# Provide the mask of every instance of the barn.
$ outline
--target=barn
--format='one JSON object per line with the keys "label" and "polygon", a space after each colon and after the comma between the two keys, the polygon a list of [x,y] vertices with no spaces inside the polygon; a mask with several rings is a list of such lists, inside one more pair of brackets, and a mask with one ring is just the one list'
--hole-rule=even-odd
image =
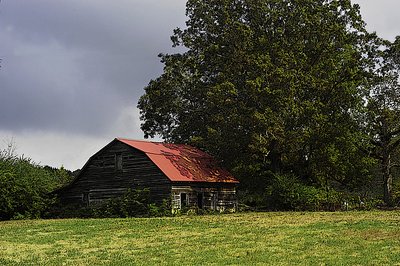
{"label": "barn", "polygon": [[78,175],[69,185],[57,191],[59,197],[62,204],[75,204],[92,205],[114,197],[122,196],[128,189],[139,189],[148,188],[150,192],[150,198],[153,203],[160,204],[165,200],[171,200],[173,210],[185,208],[195,208],[219,211],[236,211],[237,204],[236,188],[239,182],[227,171],[219,167],[216,161],[208,154],[200,150],[187,145],[133,140],[121,138],[116,138],[90,158]]}

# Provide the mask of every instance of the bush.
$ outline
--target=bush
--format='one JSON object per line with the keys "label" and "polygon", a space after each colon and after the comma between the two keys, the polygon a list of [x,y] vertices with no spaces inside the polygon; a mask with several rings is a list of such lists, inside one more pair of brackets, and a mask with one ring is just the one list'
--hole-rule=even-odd
{"label": "bush", "polygon": [[48,216],[48,211],[53,205],[56,199],[50,193],[56,188],[60,187],[72,178],[69,172],[62,167],[59,169],[46,166],[40,166],[27,157],[21,156],[17,156],[15,152],[15,143],[9,142],[7,148],[0,150],[0,220],[19,219],[27,219],[40,218],[44,216]]}
{"label": "bush", "polygon": [[379,208],[384,205],[384,203],[382,199],[378,199],[371,197],[362,197],[358,195],[350,194],[346,194],[343,198],[343,210],[370,210]]}
{"label": "bush", "polygon": [[0,153],[0,220],[31,218],[39,218],[52,203],[53,203],[54,199],[50,197],[48,193],[53,190],[55,186],[54,177],[40,166],[32,162],[29,158],[19,157],[3,153]]}
{"label": "bush", "polygon": [[91,207],[91,212],[93,217],[122,217],[120,218],[129,217],[136,217],[149,216],[150,212],[149,195],[150,190],[146,189],[129,190],[122,196],[110,199],[98,204]]}
{"label": "bush", "polygon": [[248,190],[238,190],[238,198],[240,201],[238,206],[238,210],[239,212],[246,211],[264,211],[269,209],[270,207],[268,201],[268,196],[265,192],[265,190],[264,189],[264,193],[256,192]]}
{"label": "bush", "polygon": [[166,200],[159,206],[153,203],[150,203],[150,190],[145,188],[146,189],[139,189],[133,190],[129,189],[126,193],[119,197],[112,198],[90,206],[74,205],[57,205],[51,210],[49,218],[115,218],[138,217],[145,217],[166,216],[171,215],[171,209],[170,202]]}
{"label": "bush", "polygon": [[293,175],[275,175],[272,185],[267,190],[266,196],[269,207],[276,210],[303,210],[301,211],[310,210],[308,211],[327,210],[332,211],[341,209],[342,203],[342,194],[331,189],[325,189],[303,184]]}

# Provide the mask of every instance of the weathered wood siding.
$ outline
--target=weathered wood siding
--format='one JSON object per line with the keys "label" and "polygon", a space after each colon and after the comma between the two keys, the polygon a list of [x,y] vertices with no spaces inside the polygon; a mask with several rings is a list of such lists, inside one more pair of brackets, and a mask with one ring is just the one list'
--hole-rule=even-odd
{"label": "weathered wood siding", "polygon": [[169,199],[171,191],[171,182],[149,158],[144,153],[118,141],[114,141],[92,157],[85,166],[78,178],[70,186],[59,192],[60,200],[65,203],[77,203],[92,204],[110,198],[120,196],[129,189],[146,188],[150,189],[151,200],[156,203],[161,203],[163,199]]}
{"label": "weathered wood siding", "polygon": [[[172,209],[179,209],[187,208],[192,209],[200,209],[218,211],[236,211],[238,202],[236,195],[236,187],[234,184],[224,183],[192,183],[188,184],[182,183],[173,183],[172,188]],[[184,202],[187,206],[182,206]],[[185,196],[185,200],[181,198]]]}
{"label": "weathered wood siding", "polygon": [[129,189],[135,189],[150,188],[150,200],[155,203],[162,203],[163,200],[168,200],[172,199],[172,208],[176,210],[185,208],[194,209],[201,209],[219,211],[235,211],[237,208],[236,185],[232,183],[192,182],[172,182],[148,157],[145,153],[117,140],[115,140],[90,158],[88,162],[83,168],[77,179],[67,187],[57,192],[63,204],[73,203],[82,204],[94,204],[110,198],[121,196]]}

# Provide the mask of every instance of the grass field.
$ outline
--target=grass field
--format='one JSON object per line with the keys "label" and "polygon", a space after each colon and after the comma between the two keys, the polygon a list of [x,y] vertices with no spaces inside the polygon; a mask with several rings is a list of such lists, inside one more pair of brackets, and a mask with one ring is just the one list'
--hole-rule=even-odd
{"label": "grass field", "polygon": [[229,264],[252,265],[394,265],[400,265],[400,212],[377,212],[306,213],[246,213],[225,215],[197,216],[188,216],[168,218],[97,219],[35,220],[0,222],[0,265],[178,265],[202,265],[206,264],[223,265]]}

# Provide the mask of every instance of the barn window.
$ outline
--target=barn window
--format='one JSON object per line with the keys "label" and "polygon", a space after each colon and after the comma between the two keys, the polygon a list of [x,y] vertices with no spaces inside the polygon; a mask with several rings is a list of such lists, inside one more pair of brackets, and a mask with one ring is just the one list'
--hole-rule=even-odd
{"label": "barn window", "polygon": [[188,205],[187,202],[188,204],[187,199],[187,193],[182,193],[181,192],[180,197],[181,208],[186,207]]}
{"label": "barn window", "polygon": [[123,165],[122,164],[122,154],[116,154],[115,157],[115,169],[118,171],[122,170],[123,166],[122,168]]}

